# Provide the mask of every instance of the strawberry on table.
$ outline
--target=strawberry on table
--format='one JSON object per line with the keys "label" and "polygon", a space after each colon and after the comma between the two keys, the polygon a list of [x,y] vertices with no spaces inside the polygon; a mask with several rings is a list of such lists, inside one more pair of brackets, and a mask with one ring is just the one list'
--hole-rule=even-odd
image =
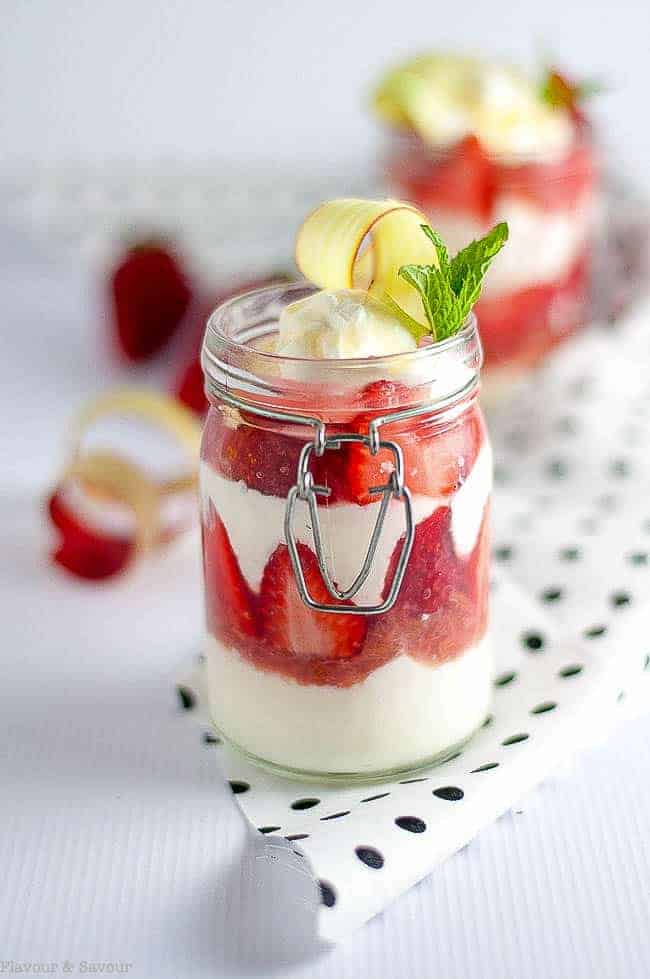
{"label": "strawberry on table", "polygon": [[145,241],[130,248],[111,275],[110,289],[116,338],[122,354],[131,361],[143,361],[157,353],[175,333],[190,302],[191,290],[186,276],[177,258],[163,242]]}

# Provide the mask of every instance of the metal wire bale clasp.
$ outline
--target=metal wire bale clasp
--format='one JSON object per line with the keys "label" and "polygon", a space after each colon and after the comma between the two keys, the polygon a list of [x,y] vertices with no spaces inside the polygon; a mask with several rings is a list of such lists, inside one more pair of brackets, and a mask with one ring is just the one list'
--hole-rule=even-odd
{"label": "metal wire bale clasp", "polygon": [[[379,426],[381,419],[370,421],[368,434],[342,433],[327,439],[323,423],[316,427],[314,439],[303,447],[299,458],[296,484],[289,490],[285,515],[284,531],[299,593],[304,604],[312,610],[340,614],[375,615],[389,610],[395,603],[403,580],[413,544],[414,532],[411,495],[404,483],[404,466],[402,449],[394,441],[379,439]],[[339,450],[344,443],[357,443],[365,446],[373,456],[383,449],[390,451],[393,457],[394,470],[385,484],[368,488],[368,494],[381,498],[381,503],[363,563],[358,574],[350,586],[344,590],[339,589],[331,577],[324,552],[317,498],[330,496],[331,490],[327,487],[314,484],[313,475],[309,467],[312,454],[322,456],[328,450]],[[323,581],[330,595],[341,602],[349,599],[357,594],[370,575],[377,548],[391,499],[401,500],[404,508],[405,533],[397,564],[387,596],[381,603],[370,606],[330,604],[317,601],[309,594],[298,550],[294,527],[295,510],[298,499],[308,504],[315,553]]]}

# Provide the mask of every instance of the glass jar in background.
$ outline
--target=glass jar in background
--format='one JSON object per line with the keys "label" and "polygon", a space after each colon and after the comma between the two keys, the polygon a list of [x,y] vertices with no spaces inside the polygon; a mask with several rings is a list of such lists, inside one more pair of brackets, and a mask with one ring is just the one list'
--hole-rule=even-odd
{"label": "glass jar in background", "polygon": [[445,760],[478,729],[488,713],[493,671],[487,627],[491,451],[477,396],[481,349],[474,318],[451,340],[382,358],[313,360],[278,357],[271,350],[281,308],[316,291],[303,282],[263,289],[226,302],[209,319],[201,357],[210,405],[204,429],[200,478],[207,624],[207,661],[210,707],[216,730],[256,762],[291,776],[349,781],[379,778]]}
{"label": "glass jar in background", "polygon": [[599,211],[597,166],[589,126],[575,125],[574,140],[566,152],[538,157],[500,157],[486,153],[476,136],[468,136],[447,149],[430,147],[415,132],[390,130],[383,160],[385,179],[392,194],[412,202],[426,212],[452,252],[484,234],[495,222],[508,221],[509,245],[493,262],[476,309],[485,356],[484,387],[490,397],[498,396],[531,367],[537,365],[552,348],[590,320],[592,308],[591,267]]}

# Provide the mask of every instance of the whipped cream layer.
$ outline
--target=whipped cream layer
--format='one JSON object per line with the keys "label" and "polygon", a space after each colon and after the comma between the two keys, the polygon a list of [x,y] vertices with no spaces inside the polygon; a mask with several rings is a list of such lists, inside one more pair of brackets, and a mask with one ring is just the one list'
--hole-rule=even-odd
{"label": "whipped cream layer", "polygon": [[509,228],[509,245],[496,256],[487,274],[482,295],[492,297],[535,285],[552,283],[563,278],[577,259],[589,239],[594,219],[594,208],[591,192],[577,206],[564,211],[546,211],[529,203],[515,192],[497,197],[489,223],[481,223],[465,213],[439,209],[431,216],[432,224],[446,242],[452,254],[461,249],[472,239],[481,238],[496,222],[507,221]]}
{"label": "whipped cream layer", "polygon": [[[210,501],[224,523],[243,575],[254,590],[259,589],[265,566],[278,545],[284,542],[285,499],[263,494],[241,482],[234,482],[219,475],[205,460],[200,465],[201,498],[205,509]],[[342,589],[348,587],[356,577],[363,561],[376,519],[379,504],[338,503],[319,507],[323,540],[332,577]],[[416,524],[426,519],[440,506],[451,506],[451,531],[457,555],[466,557],[475,547],[492,483],[492,460],[489,442],[485,441],[465,482],[451,498],[413,495],[413,519]],[[405,532],[404,504],[397,500],[391,500],[369,577],[354,599],[357,604],[376,604],[380,599],[386,574],[395,546]],[[298,502],[294,525],[297,539],[313,549],[313,540],[307,504]],[[204,512],[204,521],[210,521],[209,512]]]}
{"label": "whipped cream layer", "polygon": [[376,669],[365,680],[346,688],[300,685],[293,680],[255,667],[211,636],[206,649],[209,698],[214,723],[227,738],[251,754],[278,765],[324,773],[364,773],[418,765],[465,740],[482,724],[488,710],[492,684],[493,664],[489,642],[485,638],[459,656],[435,668],[403,655]]}

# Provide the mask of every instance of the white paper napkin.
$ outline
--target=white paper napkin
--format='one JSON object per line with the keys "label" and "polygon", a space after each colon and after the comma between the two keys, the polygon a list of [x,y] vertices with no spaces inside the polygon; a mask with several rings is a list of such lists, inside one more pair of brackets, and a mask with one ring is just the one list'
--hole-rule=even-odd
{"label": "white paper napkin", "polygon": [[[494,564],[491,630],[497,657],[493,711],[488,724],[456,758],[410,779],[345,788],[295,782],[264,773],[222,743],[214,745],[219,763],[249,823],[270,837],[266,843],[280,853],[271,837],[283,837],[309,866],[319,892],[318,930],[323,940],[338,941],[427,874],[546,777],[560,769],[584,747],[606,737],[622,718],[650,707],[650,382],[650,306],[645,306],[625,326],[591,331],[563,350],[491,424],[498,459],[494,511]],[[202,702],[201,684],[190,678],[181,683]]]}

